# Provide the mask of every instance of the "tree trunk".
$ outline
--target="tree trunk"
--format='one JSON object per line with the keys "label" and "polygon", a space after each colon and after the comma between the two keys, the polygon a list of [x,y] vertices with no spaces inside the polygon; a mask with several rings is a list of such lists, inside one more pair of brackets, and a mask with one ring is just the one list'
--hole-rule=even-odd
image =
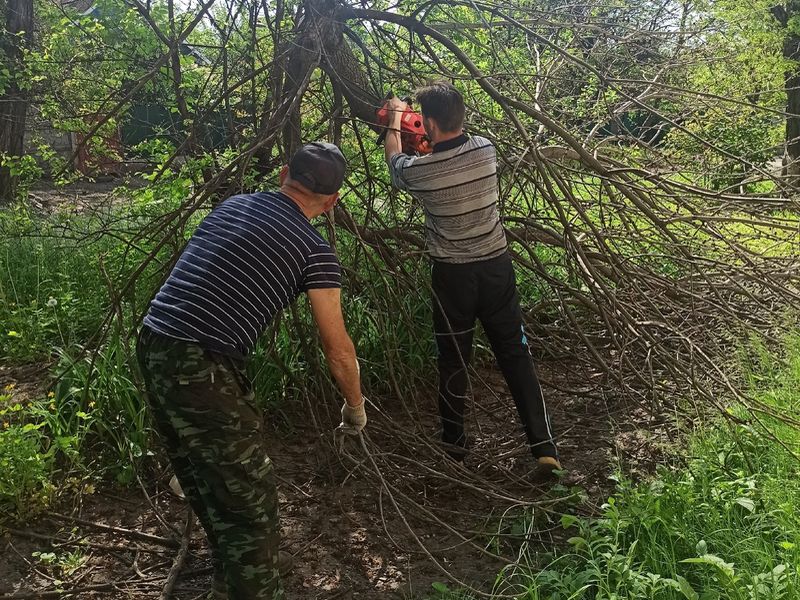
{"label": "tree trunk", "polygon": [[[350,7],[339,8],[335,18],[338,26],[334,29],[337,35],[329,37],[325,42],[325,48],[323,68],[330,77],[339,84],[341,92],[347,101],[352,115],[366,123],[375,124],[375,112],[382,102],[382,98],[388,90],[375,90],[370,81],[364,66],[355,55],[351,46],[345,38],[343,31],[343,22],[350,17]],[[380,127],[373,125],[373,129],[380,131]]]}
{"label": "tree trunk", "polygon": [[[5,22],[5,31],[0,39],[0,64],[6,68],[11,76],[0,96],[0,154],[9,157],[21,157],[23,152],[23,144],[28,103],[27,95],[19,88],[18,78],[23,68],[23,49],[31,46],[33,30],[33,0],[0,0],[0,4]],[[7,166],[0,166],[0,203],[9,203],[16,197],[16,178]]]}
{"label": "tree trunk", "polygon": [[785,88],[787,96],[787,112],[785,133],[786,149],[784,160],[784,174],[789,185],[797,188],[800,184],[800,37],[793,34],[788,34],[784,44],[784,57],[792,61],[792,69],[785,74]]}
{"label": "tree trunk", "polygon": [[791,0],[784,5],[773,6],[770,10],[773,16],[785,30],[783,48],[783,56],[789,61],[791,66],[785,73],[785,89],[787,96],[787,112],[785,132],[785,151],[783,161],[783,176],[788,185],[795,188],[800,187],[800,36],[794,33],[790,27],[793,17],[800,15],[800,0]]}
{"label": "tree trunk", "polygon": [[[286,80],[289,93],[295,93],[296,85],[308,71],[318,66],[322,68],[348,103],[351,115],[368,123],[375,123],[375,111],[381,102],[380,97],[373,92],[366,73],[344,37],[343,22],[348,16],[348,10],[337,5],[329,0],[307,0],[299,34],[294,43],[296,48],[288,63]],[[299,110],[295,110],[284,129],[284,144],[288,156],[299,146],[301,138]]]}

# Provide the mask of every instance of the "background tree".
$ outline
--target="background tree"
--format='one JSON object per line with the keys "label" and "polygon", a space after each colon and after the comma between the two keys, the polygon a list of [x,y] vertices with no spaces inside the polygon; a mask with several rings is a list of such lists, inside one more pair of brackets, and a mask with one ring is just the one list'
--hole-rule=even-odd
{"label": "background tree", "polygon": [[16,195],[17,173],[21,166],[26,118],[29,100],[25,91],[24,70],[24,52],[30,48],[33,37],[33,0],[1,0],[0,5],[0,21],[5,25],[0,40],[0,203],[12,201]]}
{"label": "background tree", "polygon": [[796,188],[800,174],[800,115],[800,69],[800,2],[790,0],[785,3],[772,6],[770,10],[784,32],[782,48],[783,55],[787,62],[785,73],[786,109],[785,146],[784,169],[791,185]]}

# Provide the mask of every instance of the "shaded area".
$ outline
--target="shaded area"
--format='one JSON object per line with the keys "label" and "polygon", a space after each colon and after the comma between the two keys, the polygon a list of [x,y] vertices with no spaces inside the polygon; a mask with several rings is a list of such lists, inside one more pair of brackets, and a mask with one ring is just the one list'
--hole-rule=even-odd
{"label": "shaded area", "polygon": [[[269,446],[278,477],[283,547],[296,556],[295,570],[285,580],[288,598],[374,598],[378,594],[427,593],[433,582],[458,581],[484,589],[504,565],[514,561],[523,541],[543,549],[564,542],[557,516],[562,512],[592,513],[613,488],[608,477],[619,459],[627,466],[647,472],[667,442],[667,430],[640,411],[613,398],[601,399],[595,389],[569,393],[547,390],[555,428],[562,433],[561,450],[568,472],[556,487],[531,485],[525,477],[534,464],[525,449],[513,404],[498,373],[482,367],[472,375],[476,393],[469,421],[476,446],[463,468],[452,463],[436,446],[434,398],[423,394],[404,404],[392,398],[381,399],[373,409],[365,445],[348,444],[341,454],[333,448],[331,432],[320,434],[311,427],[271,428]],[[159,597],[178,550],[185,519],[185,504],[166,486],[171,473],[166,468],[142,489],[87,488],[85,483],[73,483],[78,489],[63,492],[59,508],[28,524],[9,526],[2,540],[4,560],[0,572],[0,591],[9,594],[55,590],[57,577],[65,591],[81,588],[78,597]],[[195,527],[175,588],[176,598],[198,598],[209,590],[211,569],[202,531]],[[560,367],[545,365],[543,378],[563,388],[574,384]],[[53,553],[54,558],[45,560],[33,552]],[[531,518],[535,525],[525,534]]]}

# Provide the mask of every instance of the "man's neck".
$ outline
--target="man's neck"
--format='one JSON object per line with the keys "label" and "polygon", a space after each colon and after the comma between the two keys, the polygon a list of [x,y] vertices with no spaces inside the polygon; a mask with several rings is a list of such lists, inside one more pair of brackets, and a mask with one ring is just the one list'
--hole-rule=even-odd
{"label": "man's neck", "polygon": [[431,144],[433,145],[451,140],[460,136],[463,134],[463,130],[460,130],[456,132],[446,133],[436,132],[431,138]]}
{"label": "man's neck", "polygon": [[314,212],[306,202],[302,194],[292,187],[284,185],[280,188],[280,192],[292,200],[309,221],[318,216],[318,213]]}

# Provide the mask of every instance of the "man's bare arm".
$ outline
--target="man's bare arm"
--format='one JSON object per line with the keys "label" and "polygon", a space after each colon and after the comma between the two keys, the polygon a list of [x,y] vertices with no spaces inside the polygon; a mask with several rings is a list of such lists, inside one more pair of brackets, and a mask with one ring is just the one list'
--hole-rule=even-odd
{"label": "man's bare arm", "polygon": [[385,159],[387,163],[390,163],[392,157],[402,152],[402,145],[400,132],[402,115],[406,107],[406,103],[395,96],[388,101],[389,117],[389,122],[387,128],[387,133],[385,139]]}
{"label": "man's bare arm", "polygon": [[331,373],[337,382],[348,405],[357,406],[361,404],[362,398],[359,369],[354,345],[346,330],[341,309],[341,292],[337,287],[327,289],[312,289],[308,291],[308,296],[311,303],[312,313],[319,329],[323,348]]}

